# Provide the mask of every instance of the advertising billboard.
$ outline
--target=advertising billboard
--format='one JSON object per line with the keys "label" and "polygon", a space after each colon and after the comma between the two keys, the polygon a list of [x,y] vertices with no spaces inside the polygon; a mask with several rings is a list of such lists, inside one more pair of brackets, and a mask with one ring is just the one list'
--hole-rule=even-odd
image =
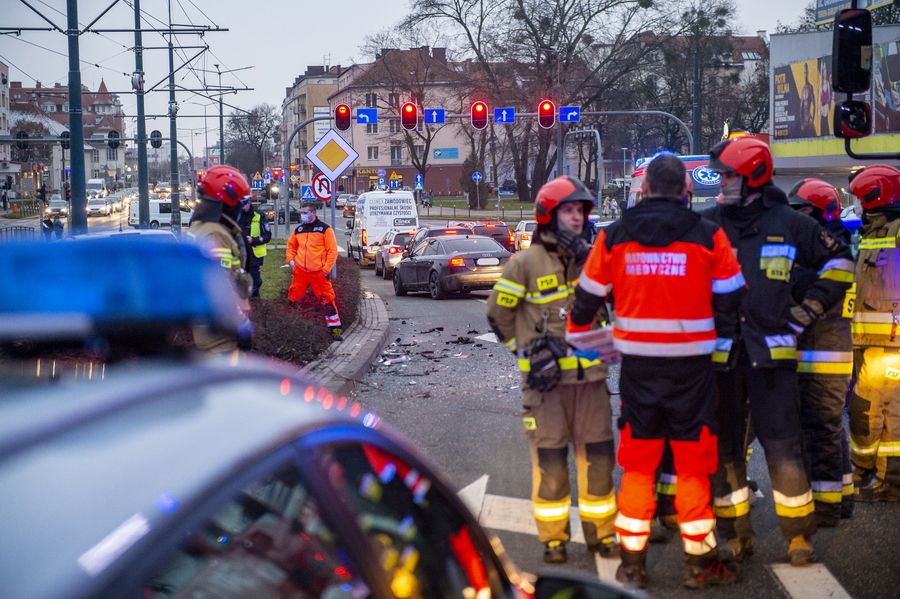
{"label": "advertising billboard", "polygon": [[[775,141],[831,136],[836,95],[831,86],[831,72],[832,58],[831,55],[774,68],[773,132]],[[853,96],[857,99],[865,101],[871,105],[873,114],[873,133],[900,133],[900,42],[874,43],[872,85],[868,93]]]}

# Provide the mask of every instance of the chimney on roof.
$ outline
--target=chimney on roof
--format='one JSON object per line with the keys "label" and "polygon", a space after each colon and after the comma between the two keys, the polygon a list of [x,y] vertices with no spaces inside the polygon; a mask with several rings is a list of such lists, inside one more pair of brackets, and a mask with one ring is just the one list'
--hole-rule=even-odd
{"label": "chimney on roof", "polygon": [[768,44],[768,41],[767,34],[766,30],[758,30],[756,33],[759,38],[765,43]]}
{"label": "chimney on roof", "polygon": [[447,63],[446,54],[446,48],[432,48],[432,57],[439,62],[445,64]]}
{"label": "chimney on roof", "polygon": [[733,31],[729,29],[725,31],[725,36],[728,37],[732,37],[733,35]]}
{"label": "chimney on roof", "polygon": [[40,81],[36,81],[35,87],[38,89],[42,88],[42,86]]}

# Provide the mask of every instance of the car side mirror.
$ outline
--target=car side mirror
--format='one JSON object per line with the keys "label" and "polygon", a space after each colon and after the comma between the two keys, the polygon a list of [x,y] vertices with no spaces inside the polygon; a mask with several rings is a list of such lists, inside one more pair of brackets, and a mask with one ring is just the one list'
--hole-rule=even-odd
{"label": "car side mirror", "polygon": [[842,138],[858,138],[870,135],[872,126],[871,109],[869,105],[865,102],[853,100],[847,100],[837,106],[834,115],[833,129],[835,137]]}
{"label": "car side mirror", "polygon": [[534,599],[558,599],[562,597],[584,599],[635,599],[643,596],[604,583],[595,578],[569,573],[544,573],[539,575],[535,584]]}
{"label": "car side mirror", "polygon": [[832,67],[833,79],[833,87],[835,91],[847,93],[864,93],[870,89],[873,62],[872,29],[872,19],[870,11],[865,9],[847,9],[840,12],[835,23],[833,38]]}

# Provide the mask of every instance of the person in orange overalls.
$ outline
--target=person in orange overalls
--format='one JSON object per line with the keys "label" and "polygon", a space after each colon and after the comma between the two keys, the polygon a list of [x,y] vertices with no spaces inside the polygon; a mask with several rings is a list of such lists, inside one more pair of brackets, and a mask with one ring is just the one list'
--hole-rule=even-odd
{"label": "person in orange overalls", "polygon": [[301,207],[301,223],[292,233],[287,246],[285,261],[292,267],[292,281],[288,291],[288,299],[293,302],[297,302],[306,295],[308,288],[312,287],[313,292],[321,304],[328,304],[332,309],[326,317],[326,323],[334,340],[343,342],[341,323],[335,300],[335,294],[331,281],[331,274],[337,259],[338,253],[336,238],[332,228],[317,218],[315,204],[306,201]]}

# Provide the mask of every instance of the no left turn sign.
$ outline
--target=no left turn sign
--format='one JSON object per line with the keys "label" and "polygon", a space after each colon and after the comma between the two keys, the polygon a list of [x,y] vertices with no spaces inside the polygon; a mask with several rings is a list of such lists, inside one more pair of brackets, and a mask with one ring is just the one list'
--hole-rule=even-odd
{"label": "no left turn sign", "polygon": [[321,172],[314,177],[312,184],[313,192],[317,198],[324,201],[329,200],[331,196],[330,187],[330,181]]}

